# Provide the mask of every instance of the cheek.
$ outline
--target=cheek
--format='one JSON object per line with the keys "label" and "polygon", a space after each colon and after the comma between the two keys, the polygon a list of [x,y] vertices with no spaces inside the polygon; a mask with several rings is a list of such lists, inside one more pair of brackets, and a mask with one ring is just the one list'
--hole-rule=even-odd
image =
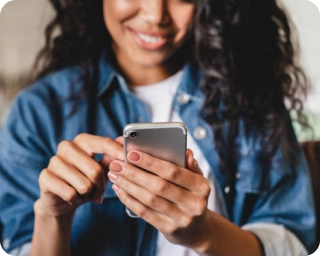
{"label": "cheek", "polygon": [[179,34],[181,34],[186,35],[186,34],[188,30],[191,25],[192,20],[193,16],[193,7],[189,7],[191,8],[182,8],[179,10],[174,12],[174,17],[173,17],[176,28],[179,30]]}
{"label": "cheek", "polygon": [[103,5],[104,17],[107,22],[111,21],[114,23],[118,22],[119,23],[120,23],[130,18],[135,13],[138,8],[137,7],[137,1],[127,0],[103,0]]}

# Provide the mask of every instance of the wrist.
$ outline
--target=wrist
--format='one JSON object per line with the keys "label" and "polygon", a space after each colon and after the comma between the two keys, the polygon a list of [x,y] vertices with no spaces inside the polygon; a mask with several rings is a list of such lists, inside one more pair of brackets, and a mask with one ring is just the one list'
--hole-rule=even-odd
{"label": "wrist", "polygon": [[67,213],[62,215],[56,216],[47,210],[43,205],[40,198],[34,204],[34,208],[35,218],[42,221],[50,222],[55,223],[58,225],[64,226],[65,227],[69,226],[71,227],[73,219],[74,213],[74,211],[70,212]]}
{"label": "wrist", "polygon": [[208,210],[206,216],[205,220],[203,223],[202,228],[199,230],[198,234],[200,234],[196,237],[198,237],[197,241],[191,246],[193,250],[194,250],[201,255],[211,255],[210,253],[212,245],[212,237],[213,233],[211,229],[212,225],[214,225],[214,216],[211,216],[215,214],[215,213]]}
{"label": "wrist", "polygon": [[[192,248],[196,251],[201,255],[247,255],[245,256],[254,255],[263,255],[263,248],[259,242],[256,236],[249,232],[244,230],[237,226],[233,223],[214,212],[208,210],[206,221],[205,221],[202,229],[199,233],[201,234],[199,238]],[[232,243],[232,246],[229,244]]]}
{"label": "wrist", "polygon": [[64,256],[71,256],[71,233],[73,217],[73,213],[60,216],[57,217],[51,214],[42,204],[41,199],[40,199],[35,202],[34,206],[35,220],[34,231],[33,233],[31,250],[29,255],[40,255],[57,256],[55,255]]}

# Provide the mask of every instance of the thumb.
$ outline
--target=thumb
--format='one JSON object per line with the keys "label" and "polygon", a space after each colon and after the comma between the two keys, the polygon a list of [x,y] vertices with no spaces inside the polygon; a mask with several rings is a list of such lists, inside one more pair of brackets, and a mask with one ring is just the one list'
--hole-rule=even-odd
{"label": "thumb", "polygon": [[189,149],[187,149],[186,154],[186,168],[193,172],[198,174],[203,175],[203,173],[199,166],[197,161],[193,156],[193,152]]}

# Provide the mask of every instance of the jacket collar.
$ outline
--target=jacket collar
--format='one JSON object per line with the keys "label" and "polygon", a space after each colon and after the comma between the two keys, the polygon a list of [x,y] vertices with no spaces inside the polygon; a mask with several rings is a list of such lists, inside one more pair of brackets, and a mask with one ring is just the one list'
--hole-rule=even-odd
{"label": "jacket collar", "polygon": [[[121,76],[112,63],[110,56],[110,54],[105,53],[100,57],[99,64],[100,79],[99,81],[97,93],[97,97],[101,96],[108,91],[108,90],[112,85],[115,80],[117,80],[120,86],[124,91],[129,92],[129,89],[126,84],[124,78]],[[199,87],[203,77],[203,73],[194,59],[192,59],[187,61],[183,68],[183,75],[181,83],[179,87],[179,91],[192,95],[196,95],[199,91]]]}

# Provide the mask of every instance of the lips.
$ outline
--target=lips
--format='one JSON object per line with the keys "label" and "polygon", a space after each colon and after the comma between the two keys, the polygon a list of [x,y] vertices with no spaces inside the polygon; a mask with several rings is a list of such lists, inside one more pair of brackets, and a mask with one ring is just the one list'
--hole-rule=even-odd
{"label": "lips", "polygon": [[152,44],[153,43],[157,43],[163,40],[163,37],[159,36],[152,36],[140,33],[137,33],[137,35],[139,38],[141,40],[146,43]]}
{"label": "lips", "polygon": [[131,30],[131,33],[135,42],[136,42],[139,47],[149,50],[157,50],[163,47],[168,43],[170,38],[169,34],[164,34],[147,32],[134,30]]}

